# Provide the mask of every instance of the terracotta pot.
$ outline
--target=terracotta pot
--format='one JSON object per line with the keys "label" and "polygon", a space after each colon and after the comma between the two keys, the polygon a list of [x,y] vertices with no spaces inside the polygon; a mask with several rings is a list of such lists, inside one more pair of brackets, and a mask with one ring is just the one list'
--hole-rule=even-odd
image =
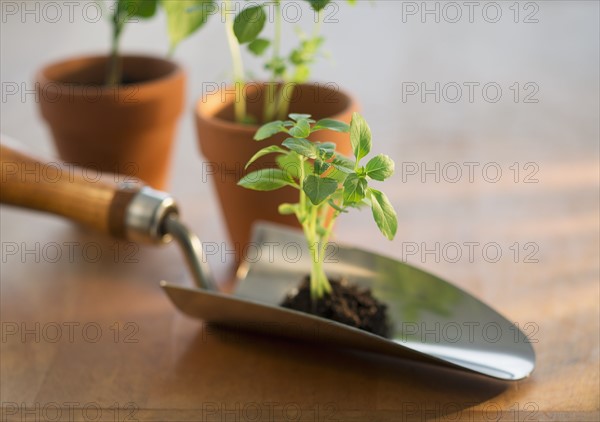
{"label": "terracotta pot", "polygon": [[36,76],[39,101],[42,115],[50,126],[59,155],[65,161],[104,172],[120,173],[140,178],[155,188],[162,189],[166,185],[176,124],[184,105],[185,74],[181,68],[173,62],[159,58],[139,56],[124,56],[122,63],[124,84],[110,88],[103,85],[108,61],[107,56],[91,56],[62,61],[43,68]]}
{"label": "terracotta pot", "polygon": [[[246,125],[234,123],[233,97],[231,89],[227,88],[204,96],[197,104],[196,113],[197,130],[200,149],[207,161],[203,165],[203,181],[208,175],[214,183],[231,241],[238,260],[244,257],[250,238],[252,224],[258,220],[264,220],[296,227],[300,227],[294,216],[283,216],[278,213],[278,206],[285,202],[294,203],[298,202],[298,192],[292,188],[285,188],[270,192],[257,192],[239,187],[236,182],[247,173],[243,168],[248,160],[260,149],[269,145],[280,144],[285,139],[285,135],[279,135],[264,141],[257,142],[252,139],[260,125]],[[341,120],[349,123],[353,112],[358,110],[358,106],[351,96],[337,89],[319,84],[296,85],[290,103],[290,113],[302,113],[311,114],[314,119],[331,118]],[[262,118],[264,84],[247,84],[243,91],[248,105],[248,114]],[[310,140],[324,142],[336,142],[338,151],[349,157],[352,153],[348,134],[325,131],[321,131],[312,135]],[[269,155],[259,160],[249,168],[248,172],[267,167],[273,167],[275,163],[275,155]]]}

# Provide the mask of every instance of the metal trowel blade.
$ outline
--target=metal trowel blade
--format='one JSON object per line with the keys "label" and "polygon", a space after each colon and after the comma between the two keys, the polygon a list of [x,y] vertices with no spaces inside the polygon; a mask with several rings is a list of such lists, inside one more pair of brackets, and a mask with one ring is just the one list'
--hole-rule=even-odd
{"label": "metal trowel blade", "polygon": [[254,251],[240,267],[237,274],[237,290],[231,295],[175,285],[163,281],[161,285],[175,306],[188,315],[216,325],[273,335],[429,362],[457,368],[504,380],[518,380],[526,377],[534,370],[535,354],[528,338],[519,328],[490,307],[469,294],[438,277],[402,262],[360,249],[336,244],[329,252],[325,270],[328,275],[345,277],[349,282],[371,289],[374,296],[387,305],[392,325],[391,338],[386,338],[324,318],[280,307],[280,303],[300,282],[310,270],[310,258],[301,233],[293,229],[262,222],[255,226],[252,245]]}

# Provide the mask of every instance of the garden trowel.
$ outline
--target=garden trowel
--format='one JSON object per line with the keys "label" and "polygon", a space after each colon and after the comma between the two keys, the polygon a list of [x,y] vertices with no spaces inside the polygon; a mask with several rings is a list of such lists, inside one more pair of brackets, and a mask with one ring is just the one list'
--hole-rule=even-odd
{"label": "garden trowel", "polygon": [[68,168],[55,163],[49,165],[21,151],[14,143],[2,137],[0,202],[59,215],[115,237],[143,243],[165,243],[173,239],[180,245],[195,283],[195,287],[186,287],[161,281],[162,287],[176,307],[186,314],[220,326],[308,341],[335,347],[342,347],[418,360],[461,369],[503,380],[517,380],[528,376],[535,367],[535,355],[529,339],[517,326],[468,293],[437,277],[405,263],[357,248],[332,244],[324,268],[331,277],[339,276],[362,287],[370,288],[374,296],[387,305],[392,328],[390,337],[386,338],[330,320],[278,306],[285,297],[293,291],[310,269],[309,255],[301,233],[295,229],[264,223],[255,226],[251,245],[245,261],[238,267],[235,293],[229,295],[219,292],[203,255],[202,243],[180,220],[176,204],[171,196],[139,184],[118,184],[110,177],[91,183]]}

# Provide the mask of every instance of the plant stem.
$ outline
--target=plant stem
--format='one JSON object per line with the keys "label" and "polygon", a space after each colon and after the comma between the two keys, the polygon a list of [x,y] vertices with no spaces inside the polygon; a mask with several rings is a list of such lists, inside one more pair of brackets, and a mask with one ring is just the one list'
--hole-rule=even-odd
{"label": "plant stem", "polygon": [[[300,167],[299,172],[299,187],[300,193],[299,208],[297,212],[297,217],[302,227],[311,257],[310,287],[311,299],[314,305],[323,295],[326,291],[330,290],[329,284],[322,268],[322,255],[320,255],[320,241],[317,230],[318,224],[318,209],[319,208],[307,203],[308,198],[303,189],[305,175],[304,166],[306,159],[302,157],[299,161]],[[327,286],[323,286],[324,282]]]}
{"label": "plant stem", "polygon": [[119,50],[119,42],[124,23],[122,20],[120,2],[118,2],[113,17],[113,25],[111,49],[108,72],[105,80],[106,85],[110,87],[118,85],[122,82],[122,65]]}
{"label": "plant stem", "polygon": [[[311,262],[310,285],[311,299],[314,304],[326,294],[330,294],[332,290],[331,285],[323,268],[325,253],[329,237],[331,233],[333,225],[333,221],[337,215],[333,217],[322,235],[319,234],[319,227],[322,227],[321,221],[322,217],[320,216],[323,205],[318,207],[310,206],[309,212],[302,221],[302,225],[303,229],[311,256]],[[301,203],[304,195],[304,201],[306,200],[304,192],[301,192]]]}
{"label": "plant stem", "polygon": [[234,72],[234,85],[236,96],[234,103],[234,109],[235,121],[239,123],[243,123],[246,117],[246,103],[244,98],[238,97],[238,93],[242,93],[242,86],[244,83],[244,70],[240,46],[235,36],[234,29],[233,31],[234,18],[228,18],[229,14],[227,12],[231,5],[231,0],[223,0],[225,24],[228,42],[231,55]]}
{"label": "plant stem", "polygon": [[278,118],[281,120],[285,119],[288,113],[291,99],[294,93],[295,88],[295,84],[290,85],[291,92],[286,95],[286,91],[288,87],[286,83],[284,83],[281,88],[279,92],[278,101],[278,111],[279,109]]}
{"label": "plant stem", "polygon": [[[324,227],[324,233],[321,238],[321,249],[320,253],[324,261],[327,245],[328,247],[330,237],[332,232],[335,221],[339,215],[339,211],[335,210],[331,218],[326,227]],[[327,211],[322,218],[325,219],[327,218]],[[329,284],[329,288],[331,288],[330,286]],[[324,209],[327,210],[327,208]]]}
{"label": "plant stem", "polygon": [[314,26],[313,31],[313,37],[316,38],[320,35],[323,19],[322,20],[323,13],[322,9],[321,10],[317,12],[317,19]]}
{"label": "plant stem", "polygon": [[333,227],[335,219],[340,215],[336,210],[326,226],[325,223],[327,220],[329,207],[327,202],[315,207],[309,200],[304,190],[304,182],[305,174],[304,165],[307,159],[302,156],[299,160],[300,167],[298,173],[298,177],[299,181],[298,186],[300,193],[299,206],[296,212],[296,216],[302,227],[303,231],[310,253],[311,258],[310,287],[311,300],[314,306],[325,294],[331,293],[332,289],[323,267],[326,250]]}
{"label": "plant stem", "polygon": [[304,222],[306,210],[306,195],[304,191],[304,187],[305,171],[304,167],[305,159],[301,157],[300,162],[300,167],[298,172],[299,176],[300,194],[300,212],[303,218],[298,217],[300,223],[304,226]]}
{"label": "plant stem", "polygon": [[[267,86],[267,95],[264,104],[264,114],[263,118],[265,122],[272,121],[277,113],[278,97],[276,94],[276,85],[278,81],[277,78],[277,69],[273,67],[271,78]],[[274,17],[275,29],[273,41],[273,50],[272,63],[275,64],[280,56],[282,33],[282,19],[281,4],[280,0],[275,0],[274,5],[274,11],[275,15]],[[281,90],[284,87],[280,87]]]}
{"label": "plant stem", "polygon": [[[282,86],[278,100],[278,107],[277,107],[279,111],[278,115],[278,119],[283,120],[287,115],[289,111],[290,105],[290,101],[294,93],[295,85],[291,85],[291,93],[290,91],[286,97],[285,92]],[[314,26],[313,31],[313,38],[319,37],[321,30],[323,20],[322,17],[323,15],[322,10],[317,13],[317,19]],[[294,83],[299,81],[295,80]]]}

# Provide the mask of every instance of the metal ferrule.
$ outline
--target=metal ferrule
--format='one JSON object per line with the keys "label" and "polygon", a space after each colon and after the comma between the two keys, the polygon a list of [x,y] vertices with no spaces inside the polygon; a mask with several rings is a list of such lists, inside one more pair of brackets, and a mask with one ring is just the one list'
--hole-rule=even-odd
{"label": "metal ferrule", "polygon": [[148,187],[143,187],[132,199],[126,211],[125,219],[126,235],[129,240],[142,243],[167,243],[171,240],[171,236],[165,232],[163,223],[166,217],[170,214],[177,214],[178,210],[174,200],[171,196],[166,193],[158,191]]}

